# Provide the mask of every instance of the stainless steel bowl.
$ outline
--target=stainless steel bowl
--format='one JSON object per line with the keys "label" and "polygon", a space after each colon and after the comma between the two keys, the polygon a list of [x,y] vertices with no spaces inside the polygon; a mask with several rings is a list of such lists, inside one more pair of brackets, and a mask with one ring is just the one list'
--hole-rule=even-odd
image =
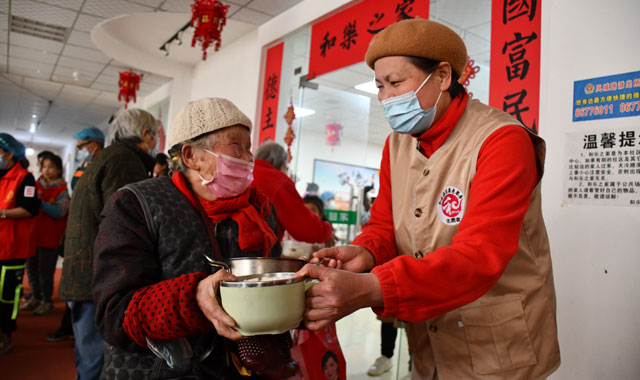
{"label": "stainless steel bowl", "polygon": [[264,258],[260,257],[256,258],[233,258],[222,261],[222,262],[214,260],[209,257],[205,256],[207,263],[213,268],[219,269],[222,268],[237,276],[245,276],[259,274],[291,272],[296,272],[302,268],[306,263],[306,261],[292,258]]}
{"label": "stainless steel bowl", "polygon": [[235,277],[236,281],[221,281],[221,287],[236,287],[240,288],[259,287],[273,286],[290,284],[300,282],[306,280],[305,277],[294,278],[295,273],[291,272],[285,272],[283,273],[279,272],[277,273],[269,273]]}

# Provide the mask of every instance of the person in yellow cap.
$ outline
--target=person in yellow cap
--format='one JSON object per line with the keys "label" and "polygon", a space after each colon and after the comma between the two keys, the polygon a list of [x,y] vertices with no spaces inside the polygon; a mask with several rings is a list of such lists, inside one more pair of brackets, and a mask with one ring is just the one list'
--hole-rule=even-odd
{"label": "person in yellow cap", "polygon": [[560,365],[556,320],[556,302],[548,240],[541,210],[540,183],[544,167],[545,143],[507,113],[470,100],[463,87],[457,83],[467,60],[466,48],[459,36],[446,26],[425,19],[413,19],[392,24],[373,38],[366,54],[366,62],[375,72],[378,96],[392,131],[385,144],[381,165],[380,190],[372,209],[370,223],[351,245],[325,249],[314,253],[315,261],[322,260],[328,267],[307,265],[298,274],[320,279],[307,293],[306,326],[315,331],[360,308],[370,307],[381,317],[394,317],[405,321],[410,350],[413,355],[412,379],[493,379],[525,380],[545,378]]}

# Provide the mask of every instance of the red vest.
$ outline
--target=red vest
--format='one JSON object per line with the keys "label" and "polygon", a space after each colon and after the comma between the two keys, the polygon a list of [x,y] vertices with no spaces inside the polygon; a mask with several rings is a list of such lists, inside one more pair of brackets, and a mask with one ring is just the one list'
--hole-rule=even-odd
{"label": "red vest", "polygon": [[[36,246],[45,248],[56,249],[60,246],[62,237],[65,232],[68,214],[66,214],[60,219],[56,219],[48,215],[42,210],[40,210],[36,224]],[[57,198],[59,194],[67,189],[66,184],[45,189],[38,183],[36,184],[39,195],[42,191],[41,201],[46,203],[55,204]]]}
{"label": "red vest", "polygon": [[[36,246],[34,234],[35,230],[35,217],[28,217],[30,218],[14,219],[6,218],[0,219],[0,260],[8,260],[13,259],[26,258],[34,255]],[[16,200],[17,192],[24,179],[29,172],[17,163],[0,179],[0,209],[12,209],[16,207]]]}

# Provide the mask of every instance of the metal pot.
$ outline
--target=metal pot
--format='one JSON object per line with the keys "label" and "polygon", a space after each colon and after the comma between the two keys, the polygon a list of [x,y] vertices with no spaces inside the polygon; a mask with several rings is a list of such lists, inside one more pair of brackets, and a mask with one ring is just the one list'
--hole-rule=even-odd
{"label": "metal pot", "polygon": [[279,334],[298,327],[303,318],[305,309],[305,290],[317,282],[317,280],[310,280],[302,277],[294,278],[294,273],[272,273],[237,277],[234,282],[222,281],[220,285],[221,302],[223,308],[237,323],[236,330],[246,336],[272,334]]}
{"label": "metal pot", "polygon": [[275,273],[286,273],[284,272],[294,273],[301,269],[307,262],[299,259],[278,257],[268,258],[259,257],[243,258],[233,258],[222,261],[217,261],[205,255],[206,262],[213,268],[220,269],[224,269],[237,276],[245,276],[258,274]]}

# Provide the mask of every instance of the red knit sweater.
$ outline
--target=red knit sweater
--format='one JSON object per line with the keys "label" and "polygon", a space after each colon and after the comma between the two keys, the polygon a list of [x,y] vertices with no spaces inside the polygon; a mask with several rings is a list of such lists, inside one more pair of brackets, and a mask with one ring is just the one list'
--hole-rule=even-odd
{"label": "red knit sweater", "polygon": [[285,230],[296,240],[311,243],[323,243],[330,239],[332,232],[330,223],[324,222],[307,207],[295,188],[294,182],[282,172],[276,169],[269,162],[259,159],[255,160],[253,185],[264,192],[275,207],[278,226],[278,236],[281,240]]}
{"label": "red knit sweater", "polygon": [[[517,249],[521,226],[530,201],[531,194],[539,179],[533,146],[528,133],[521,127],[513,125],[501,128],[487,138],[480,149],[477,161],[476,174],[470,187],[468,208],[450,245],[439,248],[419,259],[396,250],[393,222],[388,139],[384,147],[380,175],[380,190],[372,209],[370,222],[353,243],[364,247],[373,253],[377,265],[372,271],[380,280],[385,308],[373,310],[382,317],[392,316],[407,321],[427,320],[469,303],[478,298],[492,287],[499,279]],[[428,158],[446,141],[465,109],[468,99],[467,95],[461,98],[454,99],[444,115],[426,132],[420,136],[421,152]]]}

